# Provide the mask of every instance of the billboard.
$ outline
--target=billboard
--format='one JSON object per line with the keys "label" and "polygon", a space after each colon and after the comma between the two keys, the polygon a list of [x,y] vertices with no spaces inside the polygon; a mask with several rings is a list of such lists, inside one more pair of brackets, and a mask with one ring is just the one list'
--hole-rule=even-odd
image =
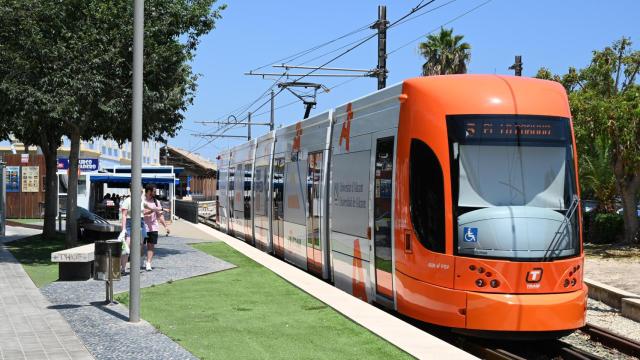
{"label": "billboard", "polygon": [[22,166],[22,192],[39,192],[40,184],[39,179],[40,181],[39,174],[39,166]]}

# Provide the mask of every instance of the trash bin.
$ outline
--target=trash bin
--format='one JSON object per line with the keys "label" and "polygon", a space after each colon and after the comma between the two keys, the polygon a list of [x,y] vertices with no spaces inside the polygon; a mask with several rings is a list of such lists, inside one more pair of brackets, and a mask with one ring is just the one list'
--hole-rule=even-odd
{"label": "trash bin", "polygon": [[[120,280],[121,275],[120,270],[120,259],[122,252],[122,242],[115,240],[108,240],[104,241],[96,241],[94,253],[95,254],[94,267],[94,280],[101,280],[105,281],[114,280]],[[111,269],[111,276],[109,279],[109,266]]]}

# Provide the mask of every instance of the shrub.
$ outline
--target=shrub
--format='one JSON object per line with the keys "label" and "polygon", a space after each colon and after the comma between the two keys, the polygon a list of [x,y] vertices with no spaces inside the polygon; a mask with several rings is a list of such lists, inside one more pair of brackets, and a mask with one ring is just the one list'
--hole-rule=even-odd
{"label": "shrub", "polygon": [[624,228],[624,221],[622,215],[613,213],[599,213],[595,214],[591,213],[584,216],[584,237],[585,242],[596,243],[614,243],[622,239]]}

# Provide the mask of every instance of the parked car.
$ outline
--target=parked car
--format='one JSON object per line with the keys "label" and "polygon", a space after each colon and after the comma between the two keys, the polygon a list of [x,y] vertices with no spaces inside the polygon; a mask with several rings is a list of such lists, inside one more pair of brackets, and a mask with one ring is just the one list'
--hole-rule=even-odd
{"label": "parked car", "polygon": [[[617,214],[622,215],[624,213],[624,209],[623,208],[619,208],[616,212]],[[636,213],[639,218],[640,216],[640,204],[639,206],[638,204]]]}
{"label": "parked car", "polygon": [[598,202],[595,200],[582,200],[583,211],[586,213],[588,213],[592,212],[596,210],[598,206]]}

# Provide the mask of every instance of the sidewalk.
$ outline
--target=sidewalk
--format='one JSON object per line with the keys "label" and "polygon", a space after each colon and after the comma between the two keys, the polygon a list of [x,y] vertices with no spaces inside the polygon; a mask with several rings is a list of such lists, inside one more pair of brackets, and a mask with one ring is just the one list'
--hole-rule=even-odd
{"label": "sidewalk", "polygon": [[[0,245],[0,359],[93,359],[93,358],[65,320],[56,310],[50,308],[50,304],[36,287],[23,269],[10,252]],[[1,244],[39,233],[41,231],[30,229],[7,227],[6,236],[0,238]]]}

